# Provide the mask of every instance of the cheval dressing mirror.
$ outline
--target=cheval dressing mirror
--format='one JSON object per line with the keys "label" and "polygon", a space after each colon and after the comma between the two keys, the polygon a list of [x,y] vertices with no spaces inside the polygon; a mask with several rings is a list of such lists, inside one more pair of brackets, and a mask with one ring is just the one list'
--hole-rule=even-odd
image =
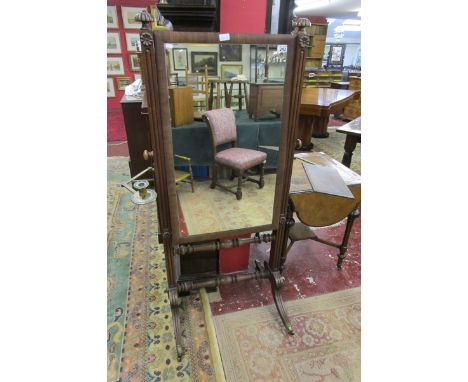
{"label": "cheval dressing mirror", "polygon": [[[293,329],[285,311],[280,293],[284,280],[280,272],[280,259],[286,248],[288,196],[294,149],[294,129],[298,122],[305,54],[309,39],[303,28],[311,24],[305,18],[294,21],[295,31],[290,35],[263,35],[152,31],[153,17],[143,10],[135,18],[143,23],[140,35],[142,50],[140,58],[147,106],[159,224],[159,241],[164,245],[169,297],[172,312],[178,357],[182,356],[179,314],[180,294],[195,289],[233,283],[251,279],[266,279],[270,282],[275,305],[288,333],[293,334]],[[180,279],[180,257],[261,242],[271,242],[270,261],[256,264],[256,270],[226,275],[218,273],[210,276]]]}

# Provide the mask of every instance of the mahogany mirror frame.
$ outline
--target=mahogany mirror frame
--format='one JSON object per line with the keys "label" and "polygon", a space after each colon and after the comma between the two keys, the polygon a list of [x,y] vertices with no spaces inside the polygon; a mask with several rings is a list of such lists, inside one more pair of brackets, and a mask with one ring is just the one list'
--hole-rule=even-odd
{"label": "mahogany mirror frame", "polygon": [[[160,231],[162,235],[170,235],[173,245],[189,243],[203,242],[229,236],[238,236],[255,232],[276,231],[286,213],[286,202],[290,179],[294,145],[294,128],[298,119],[298,95],[302,82],[302,71],[295,70],[300,60],[296,56],[298,41],[297,34],[285,35],[243,34],[229,34],[229,40],[220,40],[221,35],[217,33],[159,31],[155,32],[142,29],[141,34],[142,49],[141,62],[147,97],[151,140],[153,149],[153,165],[155,169],[155,181],[158,202]],[[264,225],[232,230],[182,236],[179,229],[179,215],[175,181],[171,123],[167,72],[165,56],[165,46],[169,43],[220,44],[287,45],[287,57],[281,118],[281,130],[272,223]]]}

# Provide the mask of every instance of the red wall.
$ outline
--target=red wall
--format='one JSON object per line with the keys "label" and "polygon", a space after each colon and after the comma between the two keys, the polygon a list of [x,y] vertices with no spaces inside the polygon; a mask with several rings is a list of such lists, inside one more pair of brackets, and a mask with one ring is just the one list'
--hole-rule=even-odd
{"label": "red wall", "polygon": [[[266,16],[266,0],[220,0],[220,33],[264,33]],[[129,57],[126,46],[125,32],[138,32],[138,30],[124,29],[121,12],[121,6],[131,6],[142,7],[146,6],[149,12],[149,6],[159,2],[154,0],[108,0],[106,5],[116,5],[119,22],[119,29],[108,29],[109,32],[119,32],[122,50],[122,54],[110,54],[107,56],[120,56],[123,58],[125,74],[120,76],[108,76],[111,77],[130,77],[133,81],[135,72],[130,71]],[[126,140],[125,128],[121,108],[120,101],[124,94],[124,90],[117,90],[116,84],[114,79],[114,84],[116,91],[116,97],[107,99],[108,116],[107,120],[108,136],[108,141],[117,141]]]}
{"label": "red wall", "polygon": [[[116,5],[117,10],[118,22],[119,28],[108,28],[108,32],[119,32],[122,53],[118,54],[108,54],[108,58],[114,56],[123,58],[124,68],[124,74],[116,76],[108,76],[108,78],[125,77],[129,77],[134,81],[134,74],[140,72],[134,72],[130,70],[129,56],[126,45],[125,32],[138,33],[140,29],[124,29],[121,11],[121,6],[147,7],[148,13],[150,9],[149,6],[157,3],[157,1],[143,0],[108,0],[106,5]],[[124,124],[120,101],[124,94],[124,90],[118,90],[116,81],[114,78],[114,84],[116,97],[107,99],[107,131],[108,141],[119,141],[126,140],[126,137]]]}
{"label": "red wall", "polygon": [[221,0],[220,15],[220,33],[264,33],[265,29],[266,11],[266,0]]}

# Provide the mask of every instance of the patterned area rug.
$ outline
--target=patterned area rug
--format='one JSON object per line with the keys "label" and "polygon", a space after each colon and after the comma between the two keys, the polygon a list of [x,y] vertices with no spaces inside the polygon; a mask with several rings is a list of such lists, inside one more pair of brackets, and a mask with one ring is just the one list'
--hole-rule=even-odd
{"label": "patterned area rug", "polygon": [[[344,153],[344,144],[346,136],[345,134],[339,133],[336,132],[336,127],[328,127],[329,137],[322,139],[316,138],[312,138],[312,142],[314,145],[313,151],[321,151],[332,157],[337,160],[341,163],[342,158]],[[361,174],[361,145],[359,142],[354,150],[351,162],[351,169],[360,174]]]}
{"label": "patterned area rug", "polygon": [[182,299],[181,316],[183,343],[186,349],[186,353],[181,362],[177,361],[171,311],[166,291],[167,285],[163,251],[157,240],[157,218],[155,205],[137,206],[131,202],[129,192],[120,187],[120,183],[130,178],[127,158],[121,157],[108,158],[108,285],[107,320],[108,324],[107,349],[108,382],[210,381],[215,380],[202,303],[198,293]]}
{"label": "patterned area rug", "polygon": [[[189,234],[197,234],[223,231],[270,224],[272,220],[272,214],[274,199],[274,191],[276,179],[276,174],[265,175],[265,186],[260,190],[257,184],[250,182],[245,182],[242,187],[243,198],[237,202],[235,195],[218,188],[214,189],[209,188],[211,181],[196,181],[195,186],[195,192],[192,193],[190,187],[184,185],[177,190],[187,229]],[[237,179],[231,182],[227,179],[221,179],[221,184],[226,185],[232,184],[237,186]]]}
{"label": "patterned area rug", "polygon": [[287,302],[286,307],[296,333],[294,336],[288,336],[281,322],[274,305],[250,309],[214,317],[215,325],[225,373],[227,381],[299,381],[322,382],[356,382],[360,380],[360,287],[333,293]]}

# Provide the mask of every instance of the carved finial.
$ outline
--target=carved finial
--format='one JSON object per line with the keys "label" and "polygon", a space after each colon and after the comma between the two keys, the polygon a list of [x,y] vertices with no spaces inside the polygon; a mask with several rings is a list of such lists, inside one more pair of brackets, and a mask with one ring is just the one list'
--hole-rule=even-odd
{"label": "carved finial", "polygon": [[299,44],[302,48],[306,48],[309,44],[310,42],[310,38],[308,34],[306,33],[305,28],[311,26],[311,23],[309,19],[305,18],[296,18],[292,20],[292,25],[294,28],[292,34],[297,34],[299,39]]}
{"label": "carved finial", "polygon": [[142,10],[137,13],[135,17],[135,21],[143,23],[142,24],[142,29],[151,29],[151,24],[154,20],[151,14],[149,14],[146,10]]}

